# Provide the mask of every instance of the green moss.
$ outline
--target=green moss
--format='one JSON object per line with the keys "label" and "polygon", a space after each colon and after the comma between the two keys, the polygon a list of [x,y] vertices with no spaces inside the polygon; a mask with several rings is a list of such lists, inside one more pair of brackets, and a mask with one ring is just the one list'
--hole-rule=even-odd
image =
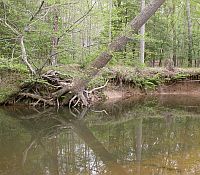
{"label": "green moss", "polygon": [[4,102],[8,97],[13,95],[14,94],[19,91],[20,87],[20,85],[28,76],[28,72],[22,69],[13,69],[1,66],[0,69],[0,82],[0,103]]}
{"label": "green moss", "polygon": [[23,74],[28,74],[28,71],[26,66],[22,64],[14,64],[6,65],[2,64],[1,66],[0,64],[0,69],[1,73],[3,71],[17,72]]}

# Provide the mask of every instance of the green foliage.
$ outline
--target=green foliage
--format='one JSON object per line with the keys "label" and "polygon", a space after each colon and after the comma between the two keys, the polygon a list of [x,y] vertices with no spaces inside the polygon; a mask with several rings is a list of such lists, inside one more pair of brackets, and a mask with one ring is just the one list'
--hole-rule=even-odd
{"label": "green foliage", "polygon": [[[79,64],[83,69],[102,52],[107,46],[110,41],[109,34],[111,34],[111,40],[119,36],[129,23],[140,11],[140,2],[135,0],[113,0],[112,8],[109,5],[109,1],[105,0],[96,3],[92,10],[87,14],[94,1],[85,0],[75,3],[70,0],[47,0],[41,10],[30,22],[31,17],[35,14],[40,6],[41,1],[36,2],[33,0],[26,1],[22,0],[5,0],[0,3],[0,17],[1,15],[0,32],[1,36],[0,41],[0,59],[1,67],[13,67],[13,69],[27,69],[21,63],[21,50],[18,36],[8,27],[5,24],[5,17],[7,23],[19,31],[24,37],[24,42],[29,62],[36,67],[39,67],[45,63],[50,64],[49,58],[52,52],[53,42],[54,37],[59,38],[59,42],[55,49],[57,53],[58,64]],[[178,61],[179,66],[186,66],[188,59],[188,31],[186,26],[187,22],[186,13],[186,5],[185,1],[177,0],[170,0],[165,3],[156,14],[151,17],[146,24],[145,43],[146,41],[145,56],[146,65],[153,65],[158,66],[158,63],[162,63],[164,59],[175,57]],[[114,54],[110,65],[123,65],[135,67],[144,67],[139,60],[139,45],[140,35],[133,35],[134,40],[127,45],[123,52]],[[197,66],[199,63],[200,54],[199,43],[200,37],[199,22],[198,20],[200,15],[199,11],[200,7],[199,3],[195,0],[191,0],[192,35],[193,39],[192,59],[196,61]],[[55,26],[54,21],[56,15],[58,16],[57,27],[57,31],[54,30]],[[77,22],[78,18],[82,20]]]}
{"label": "green foliage", "polygon": [[95,78],[91,81],[90,82],[88,86],[88,89],[92,89],[96,87],[99,87],[105,85],[105,84],[107,80],[104,76],[99,76]]}
{"label": "green foliage", "polygon": [[170,79],[174,80],[183,80],[190,76],[188,73],[179,73],[177,74]]}
{"label": "green foliage", "polygon": [[136,86],[140,87],[141,89],[150,90],[155,90],[156,87],[160,85],[161,85],[162,81],[163,83],[162,77],[158,74],[154,75],[156,76],[148,77],[140,77],[135,80]]}
{"label": "green foliage", "polygon": [[28,73],[27,67],[23,64],[18,63],[15,59],[9,60],[4,59],[6,58],[0,58],[0,70],[7,70],[14,71],[24,74]]}

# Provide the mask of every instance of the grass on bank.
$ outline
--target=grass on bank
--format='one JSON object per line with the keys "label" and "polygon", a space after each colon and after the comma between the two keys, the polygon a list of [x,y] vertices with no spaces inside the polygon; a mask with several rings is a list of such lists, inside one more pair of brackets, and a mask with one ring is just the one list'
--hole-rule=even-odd
{"label": "grass on bank", "polygon": [[[121,82],[125,84],[131,84],[140,88],[146,89],[150,89],[154,90],[157,86],[170,80],[175,81],[186,79],[191,76],[200,75],[200,68],[176,68],[173,72],[168,70],[164,68],[148,68],[150,67],[137,68],[125,66],[108,66],[101,70],[98,76],[95,77],[89,84],[88,88],[90,89],[104,85],[107,80]],[[25,66],[20,64],[15,64],[17,65],[12,65],[8,66],[2,65],[0,67],[0,103],[4,101],[7,97],[19,91],[20,85],[24,82],[30,81],[32,79],[37,79],[37,77],[31,77],[28,72]],[[79,65],[75,64],[68,65],[61,65],[53,67],[49,66],[44,69],[43,72],[50,70],[55,70],[60,72],[65,77],[69,78],[74,79],[78,77],[80,78],[84,77],[84,70]]]}

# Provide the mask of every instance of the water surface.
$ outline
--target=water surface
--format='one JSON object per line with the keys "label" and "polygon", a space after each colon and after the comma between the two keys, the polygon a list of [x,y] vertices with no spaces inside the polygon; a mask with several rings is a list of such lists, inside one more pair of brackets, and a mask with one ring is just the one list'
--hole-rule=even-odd
{"label": "water surface", "polygon": [[[89,174],[93,175],[98,174],[129,175],[171,175],[200,174],[200,98],[193,96],[180,96],[176,95],[172,96],[163,96],[144,98],[136,98],[120,103],[100,105],[96,112],[90,110],[80,111],[79,115],[77,111],[73,111],[73,115],[66,109],[54,110],[56,109],[41,110],[26,109],[21,107],[15,108],[8,107],[0,109],[0,175],[74,175],[78,174],[83,175]],[[98,111],[104,108],[108,114]]]}

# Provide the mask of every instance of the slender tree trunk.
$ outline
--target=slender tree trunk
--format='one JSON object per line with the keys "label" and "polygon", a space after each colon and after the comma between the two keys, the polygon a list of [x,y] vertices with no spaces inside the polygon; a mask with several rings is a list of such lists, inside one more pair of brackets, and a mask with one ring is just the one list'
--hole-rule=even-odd
{"label": "slender tree trunk", "polygon": [[[36,71],[35,70],[29,62],[28,59],[25,46],[24,43],[24,38],[23,34],[20,33],[16,28],[9,24],[8,25],[6,18],[5,21],[5,26],[9,28],[13,33],[19,37],[19,41],[21,49],[22,55],[22,60],[27,67],[31,74],[36,74]],[[4,5],[5,7],[5,4]]]}
{"label": "slender tree trunk", "polygon": [[109,0],[109,43],[111,43],[112,39],[112,4],[113,4],[112,0]]}
{"label": "slender tree trunk", "polygon": [[54,33],[52,39],[52,43],[51,58],[51,65],[53,66],[57,65],[57,56],[56,51],[57,53],[58,39],[57,35],[58,29],[58,11],[57,7],[54,8],[54,12],[53,27],[53,31]]}
{"label": "slender tree trunk", "polygon": [[155,57],[154,55],[152,62],[152,67],[155,67]]}
{"label": "slender tree trunk", "polygon": [[190,4],[190,0],[186,0],[186,10],[187,14],[188,30],[188,67],[192,67],[192,26],[191,15]]}
{"label": "slender tree trunk", "polygon": [[160,58],[159,61],[159,67],[163,66],[162,65],[162,58]]}
{"label": "slender tree trunk", "polygon": [[172,60],[173,58],[174,67],[178,66],[177,65],[177,58],[176,45],[176,32],[173,28],[173,55]]}
{"label": "slender tree trunk", "polygon": [[[172,35],[173,39],[173,53],[172,60],[173,58],[174,67],[178,66],[177,65],[177,51],[176,46],[177,48],[176,43],[177,38],[176,35],[176,26],[174,16],[173,18],[172,23],[172,27],[173,37]],[[173,15],[175,15],[176,11],[175,3],[173,0],[172,4],[173,2]]]}
{"label": "slender tree trunk", "polygon": [[28,61],[26,50],[24,44],[24,36],[21,36],[20,39],[20,43],[22,55],[22,60],[24,63],[24,65],[25,63],[28,69],[31,73],[32,74],[36,74],[36,72],[34,68],[32,66]]}
{"label": "slender tree trunk", "polygon": [[[142,38],[140,40],[140,57],[141,63],[145,64],[144,63],[144,59],[145,53],[144,55],[145,51],[145,42],[144,38],[145,32],[145,24],[141,27],[140,32],[140,34]],[[145,7],[145,0],[141,0],[141,12]]]}

